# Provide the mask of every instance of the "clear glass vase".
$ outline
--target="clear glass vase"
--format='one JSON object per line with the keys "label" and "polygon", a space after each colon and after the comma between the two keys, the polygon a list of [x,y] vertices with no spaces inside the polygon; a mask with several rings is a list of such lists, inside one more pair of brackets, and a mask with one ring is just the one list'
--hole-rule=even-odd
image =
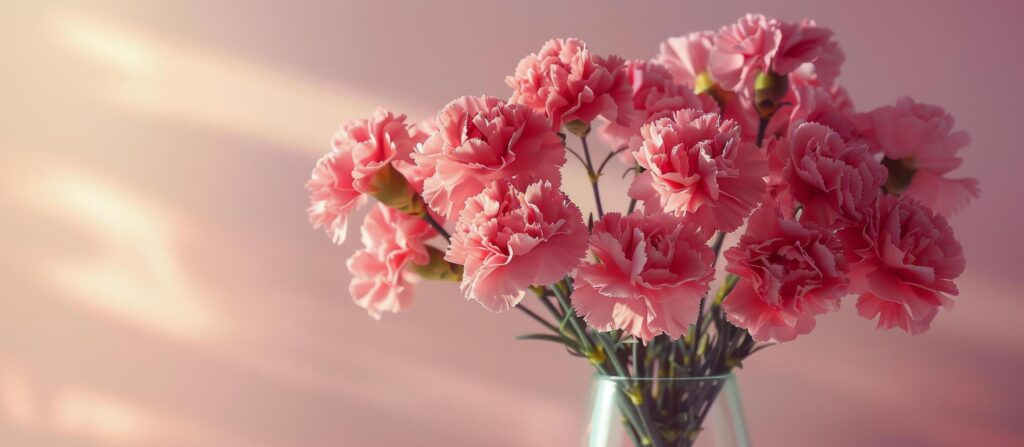
{"label": "clear glass vase", "polygon": [[[645,378],[595,376],[588,425],[581,445],[589,447],[619,447],[634,446],[669,447],[748,447],[749,442],[735,378],[732,374],[699,378]],[[654,430],[655,436],[649,435]]]}

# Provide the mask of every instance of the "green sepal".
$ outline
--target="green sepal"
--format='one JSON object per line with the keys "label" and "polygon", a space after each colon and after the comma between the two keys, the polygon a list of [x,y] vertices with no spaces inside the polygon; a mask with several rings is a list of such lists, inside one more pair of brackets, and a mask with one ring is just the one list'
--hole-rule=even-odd
{"label": "green sepal", "polygon": [[589,123],[584,122],[580,120],[574,120],[564,124],[564,128],[575,135],[580,138],[585,138],[589,133],[591,128]]}
{"label": "green sepal", "polygon": [[755,79],[754,84],[754,107],[760,117],[765,118],[769,118],[782,106],[782,102],[788,90],[788,76],[779,74],[771,71],[766,71],[758,74]]}
{"label": "green sepal", "polygon": [[514,338],[517,340],[538,340],[555,342],[564,345],[566,341],[563,337],[558,336],[549,334],[534,333],[536,334],[529,334],[521,335]]}
{"label": "green sepal", "polygon": [[426,206],[421,197],[417,194],[404,176],[396,169],[392,165],[388,164],[376,173],[370,183],[371,195],[385,205],[398,210],[406,214],[417,216],[423,216],[427,211]]}
{"label": "green sepal", "polygon": [[910,157],[899,159],[893,159],[886,157],[880,163],[888,169],[888,177],[884,187],[886,192],[891,195],[898,195],[903,193],[909,186],[917,170],[914,167],[914,158]]}
{"label": "green sepal", "polygon": [[412,271],[425,279],[449,281],[453,281],[457,282],[462,280],[463,270],[463,266],[449,262],[444,259],[444,252],[431,246],[427,246],[427,250],[429,257],[428,263],[424,264],[413,264]]}
{"label": "green sepal", "polygon": [[716,306],[720,306],[724,300],[733,289],[738,281],[739,277],[735,275],[730,273],[726,277],[724,282],[717,293],[715,303]]}

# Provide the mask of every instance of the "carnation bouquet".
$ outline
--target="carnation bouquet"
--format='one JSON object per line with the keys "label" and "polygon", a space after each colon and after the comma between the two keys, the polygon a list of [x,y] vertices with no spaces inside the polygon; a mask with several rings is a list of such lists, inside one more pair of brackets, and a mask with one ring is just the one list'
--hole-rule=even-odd
{"label": "carnation bouquet", "polygon": [[[379,109],[370,118],[347,121],[333,137],[331,150],[318,161],[308,182],[310,222],[339,244],[346,239],[349,214],[374,199],[360,230],[363,246],[348,261],[351,297],[374,318],[410,308],[417,280],[459,281],[461,293],[491,312],[518,312],[537,323],[539,331],[520,338],[553,341],[594,366],[599,375],[621,379],[616,401],[628,436],[636,445],[687,446],[693,443],[720,388],[694,388],[646,379],[724,376],[760,349],[811,333],[820,314],[839,310],[844,299],[854,300],[857,313],[883,328],[921,334],[958,292],[954,281],[966,267],[963,252],[946,219],[979,194],[976,180],[950,177],[961,161],[956,153],[970,141],[942,108],[905,98],[868,112],[858,111],[837,81],[844,56],[831,31],[810,20],[791,22],[750,14],[714,32],[698,32],[666,40],[653,60],[629,60],[597,54],[579,39],[554,39],[520,61],[507,81],[510,97],[468,96],[453,100],[434,117],[413,125],[403,115]],[[628,210],[608,210],[603,206],[601,180],[615,164],[622,164],[631,178]],[[587,214],[561,190],[564,169],[583,169],[594,193]]]}

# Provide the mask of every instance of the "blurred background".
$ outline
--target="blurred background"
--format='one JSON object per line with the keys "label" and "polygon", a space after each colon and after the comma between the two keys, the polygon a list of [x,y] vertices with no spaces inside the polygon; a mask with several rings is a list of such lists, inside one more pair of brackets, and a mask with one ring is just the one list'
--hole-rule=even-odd
{"label": "blurred background", "polygon": [[[521,1],[297,2],[155,0],[151,1],[5,2],[0,8],[0,210],[0,446],[357,446],[412,445],[574,446],[584,424],[591,368],[554,345],[512,339],[534,327],[518,314],[494,315],[460,297],[454,284],[422,284],[413,310],[375,322],[350,302],[345,262],[359,238],[339,248],[306,223],[304,182],[338,124],[382,105],[420,120],[464,93],[509,96],[503,81],[519,60],[551,37],[580,36],[597,52],[648,59],[665,37],[722,26],[751,10],[794,20],[809,16],[834,30],[848,57],[840,79],[863,111],[907,95],[946,107],[974,137],[958,175],[980,177],[984,196],[952,221],[969,259],[954,312],[941,313],[930,332],[917,337],[877,331],[851,308],[820,318],[816,333],[757,354],[738,373],[751,432],[757,446],[1024,446],[1024,339],[1021,335],[1022,192],[1020,180],[1024,64],[1019,41],[1020,8],[1013,2],[773,1],[742,4],[722,1],[571,2]],[[567,171],[582,206],[590,206],[580,169]],[[612,179],[606,191],[621,190]]]}

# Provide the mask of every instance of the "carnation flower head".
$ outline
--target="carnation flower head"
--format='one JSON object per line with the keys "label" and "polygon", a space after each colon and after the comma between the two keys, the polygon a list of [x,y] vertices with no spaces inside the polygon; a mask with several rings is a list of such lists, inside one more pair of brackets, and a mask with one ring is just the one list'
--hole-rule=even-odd
{"label": "carnation flower head", "polygon": [[565,124],[576,121],[588,124],[601,115],[609,121],[628,126],[632,119],[632,90],[623,67],[623,60],[616,56],[604,57],[593,55],[583,41],[574,38],[564,39],[553,39],[546,42],[539,52],[527,56],[518,63],[514,75],[506,78],[506,83],[515,90],[509,102],[524,104],[545,115],[550,119],[553,130],[558,131]]}
{"label": "carnation flower head", "polygon": [[[417,165],[413,160],[410,153],[410,157],[401,158],[394,161],[393,164],[398,171],[404,176],[416,193],[422,194],[425,180],[435,173],[434,164]],[[423,150],[420,146],[427,141],[429,137],[438,131],[437,122],[435,118],[430,118],[422,121],[409,129],[411,142],[413,148],[419,148]],[[436,146],[431,149],[437,149]]]}
{"label": "carnation flower head", "polygon": [[681,83],[692,89],[703,90],[709,86],[700,84],[710,81],[710,79],[701,80],[701,78],[709,76],[709,62],[710,54],[714,44],[715,33],[711,31],[700,31],[681,36],[669,38],[660,44],[659,53],[656,58],[658,62],[666,66],[676,82]]}
{"label": "carnation flower head", "polygon": [[[624,67],[633,93],[633,105],[636,112],[632,123],[626,126],[613,122],[608,122],[599,129],[601,137],[615,148],[627,146],[631,138],[639,135],[641,125],[649,122],[652,118],[666,115],[681,109],[690,109],[706,111],[717,111],[717,105],[713,98],[705,94],[697,95],[688,87],[673,80],[671,74],[666,67],[656,62],[635,60],[626,62]],[[629,161],[633,159],[628,153],[624,153]]]}
{"label": "carnation flower head", "polygon": [[826,86],[815,80],[807,77],[792,75],[790,79],[790,89],[793,94],[792,101],[792,108],[781,114],[785,119],[786,135],[790,134],[794,128],[803,123],[810,122],[821,124],[830,128],[840,136],[847,143],[863,143],[863,138],[860,134],[858,129],[860,118],[846,90],[838,85]]}
{"label": "carnation flower head", "polygon": [[585,254],[587,230],[578,207],[566,198],[551,181],[522,177],[505,181],[493,181],[477,195],[468,199],[455,228],[445,260],[465,266],[461,289],[468,299],[474,299],[492,312],[503,312],[518,304],[525,295],[525,289],[533,285],[547,285],[558,281],[573,270]]}
{"label": "carnation flower head", "polygon": [[718,31],[709,59],[710,70],[713,78],[726,89],[737,90],[751,85],[756,75],[765,71],[786,76],[806,63],[812,64],[817,79],[824,85],[830,85],[838,75],[843,56],[837,44],[831,40],[832,31],[806,19],[798,23],[783,21],[761,15],[747,14],[734,24],[725,26]]}
{"label": "carnation flower head", "polygon": [[715,231],[731,232],[742,225],[743,220],[762,199],[765,189],[764,176],[768,174],[767,164],[761,150],[752,144],[741,141],[740,129],[733,120],[722,120],[717,113],[704,113],[693,110],[680,110],[669,116],[659,118],[643,126],[638,144],[633,150],[634,158],[645,171],[635,177],[629,191],[630,197],[644,201],[645,209],[658,210],[684,215],[699,226],[704,233],[709,235]]}
{"label": "carnation flower head", "polygon": [[306,186],[310,194],[311,205],[308,209],[310,221],[315,228],[323,228],[337,245],[346,239],[348,214],[355,208],[366,201],[365,194],[375,194],[374,179],[380,171],[387,169],[391,163],[407,159],[415,143],[404,121],[405,115],[396,115],[384,109],[377,109],[370,118],[348,120],[334,135],[331,142],[332,150],[318,161]]}
{"label": "carnation flower head", "polygon": [[621,330],[646,342],[663,333],[677,340],[696,319],[700,299],[707,291],[714,272],[711,267],[714,256],[697,226],[676,215],[665,213],[643,213],[638,211],[628,215],[610,212],[594,224],[588,245],[595,260],[581,264],[575,276],[571,300],[576,313],[598,331]]}
{"label": "carnation flower head", "polygon": [[431,208],[450,220],[455,220],[470,197],[480,193],[489,183],[526,174],[548,181],[556,188],[560,186],[560,168],[565,162],[565,152],[560,139],[543,116],[523,104],[510,104],[491,96],[473,97],[465,96],[452,101],[438,115],[434,124],[435,128],[429,138],[417,147],[413,157],[418,168],[425,174],[430,174],[423,182],[423,198]]}
{"label": "carnation flower head", "polygon": [[[799,125],[809,121],[827,126],[837,133],[847,143],[863,144],[867,142],[862,132],[863,118],[856,110],[846,90],[837,84],[825,86],[806,73],[794,72],[789,76],[788,89],[781,102],[785,105],[772,115],[766,127],[765,135],[766,141],[771,138],[788,138]],[[759,116],[748,98],[741,98],[745,106],[741,109],[744,116],[736,119],[743,126],[744,140],[755,141]]]}
{"label": "carnation flower head", "polygon": [[371,183],[377,172],[395,160],[407,159],[415,143],[405,122],[406,115],[396,115],[384,109],[377,109],[371,118],[350,120],[341,127],[332,138],[332,151],[339,153],[350,153],[354,164],[352,175],[354,188],[363,193],[373,193]]}
{"label": "carnation flower head", "polygon": [[356,252],[347,262],[347,268],[353,276],[348,290],[356,304],[366,309],[371,318],[380,319],[383,312],[398,312],[409,307],[413,300],[413,285],[418,279],[413,270],[415,265],[428,264],[430,257],[425,242],[438,234],[424,220],[377,203],[366,216],[361,231],[364,248]]}
{"label": "carnation flower head", "polygon": [[978,182],[971,178],[950,179],[947,175],[961,165],[962,159],[956,154],[971,142],[968,134],[961,130],[953,132],[954,118],[939,106],[916,102],[911,98],[903,97],[893,106],[884,106],[867,113],[867,131],[874,147],[882,152],[891,171],[886,187],[891,193],[905,194],[920,201],[945,216],[953,215],[979,195]]}
{"label": "carnation flower head", "polygon": [[723,303],[723,307],[730,322],[749,331],[755,341],[787,342],[814,329],[816,316],[825,312],[839,309],[840,298],[846,294],[848,282],[846,278],[848,266],[843,254],[843,247],[833,233],[814,224],[787,219],[776,208],[763,207],[753,213],[738,244],[725,252],[724,257],[728,261],[727,270],[740,278]]}
{"label": "carnation flower head", "polygon": [[352,210],[367,201],[365,196],[354,188],[352,174],[354,170],[354,164],[350,154],[341,154],[332,152],[325,155],[318,160],[314,168],[310,179],[305,186],[310,194],[310,206],[307,210],[310,222],[314,228],[323,228],[335,244],[341,244],[346,240],[348,216]]}
{"label": "carnation flower head", "polygon": [[768,150],[774,159],[771,164],[774,170],[771,190],[778,202],[803,205],[801,219],[812,221],[824,226],[840,225],[859,221],[863,216],[864,210],[872,206],[881,194],[881,187],[886,181],[887,169],[873,158],[865,144],[848,144],[832,129],[818,123],[803,123],[794,129],[790,138],[779,141]]}
{"label": "carnation flower head", "polygon": [[886,329],[898,327],[913,335],[926,331],[942,306],[948,308],[954,304],[949,295],[957,296],[958,290],[953,281],[964,271],[965,263],[963,251],[946,219],[910,197],[883,196],[866,214],[860,224],[840,231],[850,264],[850,291],[859,295],[857,308],[860,315],[869,319],[878,318],[878,327]]}

